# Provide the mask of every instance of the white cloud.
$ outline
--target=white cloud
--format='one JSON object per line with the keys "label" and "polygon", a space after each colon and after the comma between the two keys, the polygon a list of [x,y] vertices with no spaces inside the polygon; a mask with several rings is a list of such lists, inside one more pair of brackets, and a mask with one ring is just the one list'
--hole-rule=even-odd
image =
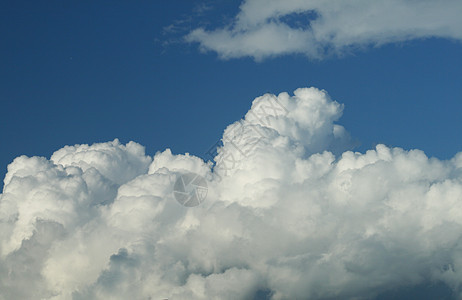
{"label": "white cloud", "polygon": [[[0,299],[163,299],[251,299],[258,295],[275,299],[369,299],[382,292],[421,284],[444,283],[462,296],[462,153],[447,161],[427,157],[422,151],[391,148],[381,145],[362,154],[344,150],[351,144],[347,132],[335,122],[341,117],[343,106],[329,98],[325,92],[314,88],[297,89],[293,94],[265,95],[255,99],[245,119],[230,125],[225,131],[215,167],[192,155],[174,155],[168,149],[151,157],[146,155],[142,146],[133,142],[123,145],[118,141],[97,144],[66,147],[54,153],[50,160],[39,157],[17,157],[9,167],[0,201]],[[209,179],[207,200],[199,206],[187,209],[176,202],[172,193],[175,180],[181,172],[195,172]]]}
{"label": "white cloud", "polygon": [[246,0],[240,5],[240,10],[232,23],[224,27],[210,30],[198,28],[190,32],[186,37],[186,41],[199,43],[202,51],[214,51],[222,58],[252,57],[257,60],[285,54],[303,54],[315,59],[320,59],[329,55],[340,55],[353,49],[368,46],[378,46],[388,43],[433,37],[462,40],[462,17],[462,2],[458,0],[380,0],[376,1],[362,0],[347,1],[321,0]]}

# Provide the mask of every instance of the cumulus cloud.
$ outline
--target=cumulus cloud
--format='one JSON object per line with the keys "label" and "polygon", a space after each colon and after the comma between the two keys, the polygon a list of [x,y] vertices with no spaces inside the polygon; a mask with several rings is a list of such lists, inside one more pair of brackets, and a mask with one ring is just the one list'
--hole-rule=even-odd
{"label": "cumulus cloud", "polygon": [[[379,145],[365,153],[350,152],[351,141],[345,129],[336,123],[342,115],[343,106],[329,98],[326,92],[313,88],[301,88],[292,94],[266,95],[256,98],[244,118],[227,127],[213,163],[188,154],[174,154],[168,149],[149,157],[142,146],[133,142],[123,145],[118,140],[91,145],[67,146],[54,153],[51,158],[20,156],[9,165],[0,202],[0,299],[330,299],[370,299],[387,291],[422,285],[444,284],[457,296],[462,297],[462,152],[449,160],[430,159],[420,150],[406,150]],[[193,208],[182,207],[174,198],[173,188],[176,180],[184,172],[192,172],[207,178],[208,192],[206,201]]]}
{"label": "cumulus cloud", "polygon": [[375,1],[363,0],[347,1],[325,0],[244,0],[240,6],[239,12],[231,23],[222,28],[209,29],[198,27],[186,36],[186,41],[198,43],[203,51],[214,51],[222,58],[226,59],[242,57],[252,57],[257,60],[285,54],[303,54],[315,60],[331,55],[340,55],[353,49],[369,46],[378,46],[388,43],[433,37],[462,40],[462,17],[462,2],[458,0],[444,0],[440,1],[424,0],[383,0]]}

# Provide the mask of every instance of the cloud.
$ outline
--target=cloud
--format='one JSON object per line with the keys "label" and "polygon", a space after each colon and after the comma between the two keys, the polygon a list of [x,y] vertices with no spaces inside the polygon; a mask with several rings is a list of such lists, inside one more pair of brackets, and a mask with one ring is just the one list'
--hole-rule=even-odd
{"label": "cloud", "polygon": [[355,49],[417,39],[433,37],[462,40],[462,20],[460,16],[462,9],[462,2],[455,0],[434,1],[430,0],[381,0],[377,1],[359,0],[355,1],[315,0],[289,0],[285,1],[275,0],[244,0],[241,5],[239,12],[231,23],[223,27],[209,30],[202,27],[192,30],[186,37],[186,42],[198,42],[201,50],[215,52],[223,59],[246,57],[252,57],[256,60],[288,54],[302,54],[314,59],[320,59],[332,55],[342,55]]}
{"label": "cloud", "polygon": [[[379,145],[365,153],[350,152],[351,141],[345,129],[336,123],[342,115],[343,106],[329,98],[326,92],[313,88],[301,88],[292,94],[266,95],[256,98],[245,117],[227,127],[213,164],[189,154],[175,155],[168,149],[149,157],[142,146],[133,142],[123,145],[118,140],[90,145],[67,146],[54,153],[51,158],[20,156],[9,165],[0,202],[0,299],[253,299],[369,299],[386,292],[407,288],[436,285],[446,286],[457,296],[462,297],[462,152],[447,160],[430,159],[420,150],[406,150]],[[173,190],[176,179],[185,172],[192,172],[207,178],[208,193],[205,202],[193,208],[182,207],[174,198]]]}

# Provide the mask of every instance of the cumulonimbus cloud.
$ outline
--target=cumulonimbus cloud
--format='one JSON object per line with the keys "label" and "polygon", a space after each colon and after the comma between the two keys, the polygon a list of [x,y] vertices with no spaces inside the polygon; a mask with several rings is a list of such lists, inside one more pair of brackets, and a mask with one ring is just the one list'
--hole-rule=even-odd
{"label": "cumulonimbus cloud", "polygon": [[440,1],[424,0],[387,0],[371,1],[367,0],[351,1],[320,0],[246,0],[240,5],[240,10],[232,23],[222,28],[211,29],[197,28],[186,36],[187,42],[198,42],[202,51],[214,51],[222,58],[226,59],[242,57],[252,57],[257,60],[287,54],[303,54],[314,59],[321,59],[330,55],[341,55],[353,49],[368,46],[378,46],[389,43],[432,37],[462,40],[462,17],[462,2],[458,0],[444,0]]}
{"label": "cumulonimbus cloud", "polygon": [[[326,92],[313,88],[301,88],[290,94],[258,96],[246,116],[226,129],[214,165],[190,154],[174,155],[168,149],[151,157],[146,155],[142,146],[133,142],[123,145],[117,140],[105,143],[63,147],[49,158],[20,156],[9,165],[0,202],[0,299],[359,299],[369,299],[385,291],[425,284],[445,284],[458,296],[462,294],[462,152],[447,160],[429,158],[420,150],[406,150],[379,145],[365,153],[347,151],[351,144],[347,131],[337,123],[344,107],[329,98]],[[208,197],[200,206],[185,208],[175,201],[173,191],[175,181],[183,172],[192,172],[208,179]]]}

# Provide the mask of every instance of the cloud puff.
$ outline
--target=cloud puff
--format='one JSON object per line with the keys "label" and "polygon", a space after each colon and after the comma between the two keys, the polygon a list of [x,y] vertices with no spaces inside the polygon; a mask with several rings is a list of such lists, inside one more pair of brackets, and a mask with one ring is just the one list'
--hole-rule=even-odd
{"label": "cloud puff", "polygon": [[330,55],[340,55],[353,49],[371,45],[378,46],[388,43],[405,41],[413,39],[435,37],[462,40],[462,19],[460,15],[462,11],[462,3],[457,0],[434,1],[430,0],[384,0],[374,1],[362,0],[354,1],[318,0],[246,0],[240,5],[240,10],[232,23],[220,28],[210,30],[198,28],[190,32],[186,37],[187,42],[198,42],[202,51],[214,51],[222,58],[226,59],[242,57],[252,57],[257,60],[280,55],[297,53],[306,55],[317,60]]}
{"label": "cloud puff", "polygon": [[[293,97],[286,93],[257,97],[243,119],[227,127],[213,164],[189,154],[175,155],[168,149],[151,157],[146,155],[142,146],[133,142],[123,145],[117,139],[113,142],[65,147],[55,152],[49,160],[42,157],[18,157],[9,166],[0,200],[0,299],[253,299],[369,299],[388,291],[422,285],[443,284],[460,298],[462,278],[462,152],[450,160],[429,159],[421,150],[406,150],[379,145],[366,153],[348,152],[351,142],[344,128],[335,123],[341,117],[343,106],[329,98],[326,92],[313,88],[295,90]],[[208,194],[205,202],[193,208],[182,207],[174,198],[173,188],[178,175],[190,171],[208,179]]]}

